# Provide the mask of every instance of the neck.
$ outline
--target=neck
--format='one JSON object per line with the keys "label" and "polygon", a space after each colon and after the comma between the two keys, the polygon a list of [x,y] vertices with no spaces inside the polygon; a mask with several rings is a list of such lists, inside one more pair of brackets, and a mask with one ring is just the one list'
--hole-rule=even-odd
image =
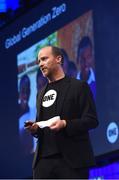
{"label": "neck", "polygon": [[48,82],[50,83],[61,79],[65,77],[65,75],[62,69],[61,68],[58,72],[58,69],[56,73],[53,74],[55,75],[51,75],[49,78],[48,76]]}

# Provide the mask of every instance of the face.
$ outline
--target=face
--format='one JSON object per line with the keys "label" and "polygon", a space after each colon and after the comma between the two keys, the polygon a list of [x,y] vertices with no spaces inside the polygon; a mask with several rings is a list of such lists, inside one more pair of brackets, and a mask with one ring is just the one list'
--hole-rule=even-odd
{"label": "face", "polygon": [[46,47],[42,49],[41,49],[38,55],[38,63],[42,73],[44,77],[50,78],[56,75],[54,74],[56,73],[59,66],[60,63],[61,65],[61,58],[58,56],[54,56],[52,52],[52,48],[50,47]]}
{"label": "face", "polygon": [[85,48],[84,48],[81,53],[79,59],[79,63],[81,72],[85,74],[88,74],[90,67],[92,67],[93,59],[92,50],[90,46],[89,46]]}

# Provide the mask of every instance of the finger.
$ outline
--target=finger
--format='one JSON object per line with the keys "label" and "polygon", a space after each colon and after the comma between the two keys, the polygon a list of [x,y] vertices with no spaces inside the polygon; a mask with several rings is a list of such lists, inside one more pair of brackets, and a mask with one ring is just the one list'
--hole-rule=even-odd
{"label": "finger", "polygon": [[26,129],[30,129],[31,126],[30,125],[28,126],[23,127]]}
{"label": "finger", "polygon": [[56,125],[52,125],[48,127],[51,129],[53,129],[57,127]]}
{"label": "finger", "polygon": [[55,124],[53,125],[52,125],[48,128],[53,129],[57,129],[57,125]]}
{"label": "finger", "polygon": [[52,127],[58,125],[56,124],[58,123],[54,122],[50,124],[49,127]]}
{"label": "finger", "polygon": [[50,129],[53,130],[58,131],[59,130],[59,126],[57,125],[53,125],[55,126],[51,126]]}

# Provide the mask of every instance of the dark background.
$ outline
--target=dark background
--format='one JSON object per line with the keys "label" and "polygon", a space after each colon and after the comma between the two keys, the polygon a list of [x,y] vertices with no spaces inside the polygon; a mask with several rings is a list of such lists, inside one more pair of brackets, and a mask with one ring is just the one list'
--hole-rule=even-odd
{"label": "dark background", "polygon": [[[17,102],[18,98],[17,81],[17,68],[16,55],[24,49],[27,49],[31,45],[37,42],[63,26],[77,17],[78,17],[87,11],[91,9],[93,10],[94,29],[95,55],[96,72],[97,92],[97,96],[96,103],[97,109],[100,125],[94,133],[94,135],[92,138],[92,143],[94,148],[95,156],[98,156],[102,161],[102,155],[108,154],[108,156],[104,156],[109,160],[113,157],[114,153],[119,149],[119,145],[118,141],[113,144],[108,143],[106,136],[106,132],[107,126],[111,121],[115,121],[119,126],[119,105],[118,101],[119,97],[119,44],[119,9],[118,11],[119,3],[117,0],[103,1],[91,1],[85,0],[72,2],[72,0],[61,0],[57,1],[53,0],[49,2],[48,0],[42,2],[38,7],[34,8],[28,13],[15,20],[14,22],[3,28],[0,32],[0,85],[1,83],[0,90],[0,135],[0,178],[20,178],[31,177],[32,173],[31,167],[32,159],[32,155],[24,156],[24,155],[18,142],[18,115]],[[52,7],[62,3],[66,1],[67,7],[67,14],[62,15],[62,19],[60,16],[43,27],[17,44],[7,50],[5,50],[3,42],[11,34],[15,34],[21,27],[26,26],[30,24],[36,20],[43,14],[47,14]],[[112,153],[111,157],[110,155],[111,151]]]}

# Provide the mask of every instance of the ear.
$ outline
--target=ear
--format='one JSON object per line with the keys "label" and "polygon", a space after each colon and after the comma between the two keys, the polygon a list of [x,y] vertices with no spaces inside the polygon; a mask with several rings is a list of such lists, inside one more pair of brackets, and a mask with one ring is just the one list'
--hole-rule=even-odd
{"label": "ear", "polygon": [[62,64],[62,58],[59,54],[59,56],[57,56],[57,63]]}

